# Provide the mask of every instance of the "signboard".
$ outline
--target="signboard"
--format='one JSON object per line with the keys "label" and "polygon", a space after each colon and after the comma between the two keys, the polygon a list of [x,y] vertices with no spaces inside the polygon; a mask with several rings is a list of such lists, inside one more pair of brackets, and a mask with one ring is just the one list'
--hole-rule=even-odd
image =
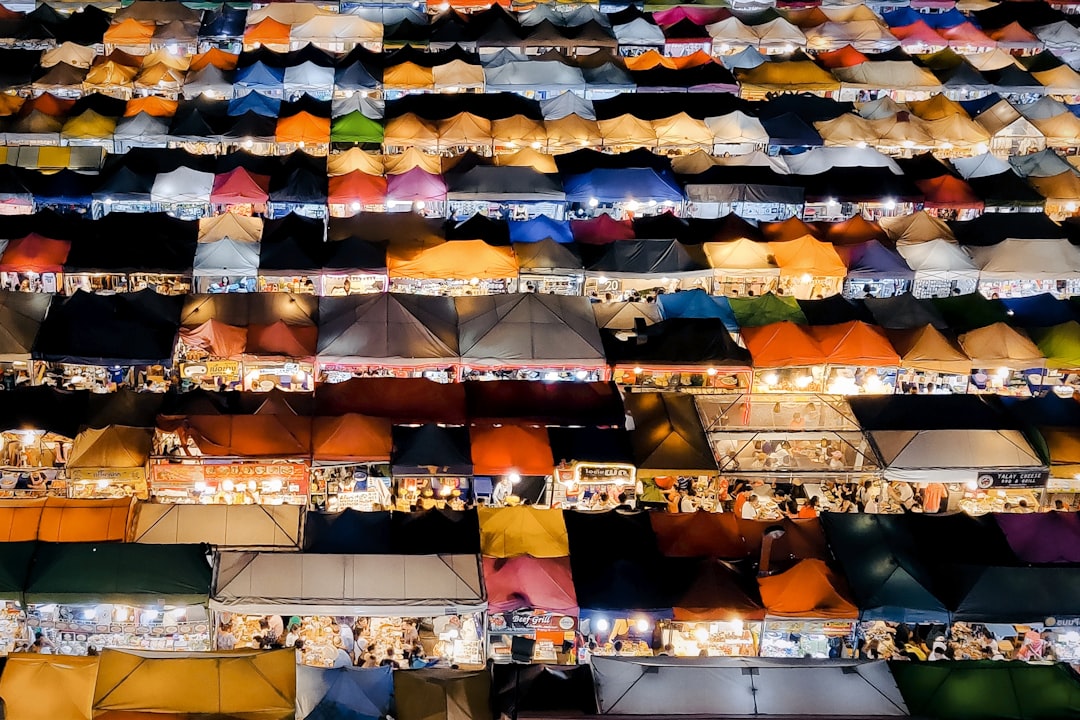
{"label": "signboard", "polygon": [[619,484],[634,485],[634,465],[614,464],[577,463],[574,468],[575,478],[580,484]]}
{"label": "signboard", "polygon": [[240,376],[240,363],[236,361],[208,361],[199,363],[181,363],[180,368],[182,376],[189,379],[206,376],[237,380]]}
{"label": "signboard", "polygon": [[977,484],[979,489],[1004,488],[1040,488],[1045,486],[1049,477],[1049,470],[1033,470],[1029,471],[985,471],[978,474]]}
{"label": "signboard", "polygon": [[535,633],[563,633],[573,631],[577,625],[577,618],[541,610],[530,610],[529,609],[503,613],[494,613],[489,616],[489,632],[494,633],[522,635],[531,635]]}
{"label": "signboard", "polygon": [[308,468],[301,463],[280,463],[191,464],[154,463],[151,467],[151,482],[157,487],[186,487],[201,482],[213,485],[228,480],[235,483],[253,481],[260,483],[279,480],[286,491],[292,493],[306,493],[308,489]]}
{"label": "signboard", "polygon": [[145,478],[145,471],[144,467],[122,468],[104,468],[84,467],[72,468],[68,467],[67,472],[69,479],[77,481],[106,481],[120,483],[142,483]]}

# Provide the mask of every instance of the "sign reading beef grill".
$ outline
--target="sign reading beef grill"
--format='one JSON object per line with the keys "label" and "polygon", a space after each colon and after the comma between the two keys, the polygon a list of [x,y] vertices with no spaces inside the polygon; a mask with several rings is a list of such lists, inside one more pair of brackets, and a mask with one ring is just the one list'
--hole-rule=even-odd
{"label": "sign reading beef grill", "polygon": [[978,476],[977,484],[980,489],[1001,488],[1024,488],[1045,487],[1049,476],[1048,470],[1035,470],[1033,471],[995,471],[981,472]]}

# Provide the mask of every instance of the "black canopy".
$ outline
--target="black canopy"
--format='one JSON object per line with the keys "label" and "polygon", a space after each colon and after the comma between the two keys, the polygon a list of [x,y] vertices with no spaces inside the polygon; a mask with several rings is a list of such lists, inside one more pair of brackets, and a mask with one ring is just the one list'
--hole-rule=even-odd
{"label": "black canopy", "polygon": [[416,426],[393,426],[391,461],[394,475],[426,475],[433,474],[456,475],[471,475],[473,471],[469,430],[465,427],[450,427],[431,424]]}
{"label": "black canopy", "polygon": [[563,515],[567,530],[571,560],[598,564],[608,560],[625,559],[629,560],[659,557],[661,553],[650,519],[649,513],[644,511],[626,512],[615,510],[600,512],[589,512],[564,509]]}
{"label": "black canopy", "polygon": [[622,426],[625,418],[620,394],[614,384],[609,382],[574,382],[548,383],[520,380],[505,380],[465,383],[466,406],[469,419],[476,423],[530,423],[563,426]]}
{"label": "black canopy", "polygon": [[746,349],[736,344],[727,330],[723,320],[715,318],[672,318],[641,328],[624,340],[620,331],[604,330],[602,336],[606,357],[611,364],[628,364],[703,365],[726,367],[750,367],[752,358]]}
{"label": "black canopy", "polygon": [[395,552],[402,554],[478,554],[480,550],[480,536],[478,516],[475,508],[463,511],[441,510],[435,509],[412,513],[393,513],[392,518],[392,535]]}
{"label": "black canopy", "polygon": [[304,552],[332,554],[391,554],[395,552],[392,541],[391,511],[365,512],[352,509],[347,509],[339,512],[307,512],[304,533]]}
{"label": "black canopy", "polygon": [[865,430],[926,430],[949,429],[983,429],[987,430],[1020,429],[1019,421],[1009,413],[995,397],[980,395],[938,395],[924,396],[902,395],[849,397],[848,402],[860,426]]}

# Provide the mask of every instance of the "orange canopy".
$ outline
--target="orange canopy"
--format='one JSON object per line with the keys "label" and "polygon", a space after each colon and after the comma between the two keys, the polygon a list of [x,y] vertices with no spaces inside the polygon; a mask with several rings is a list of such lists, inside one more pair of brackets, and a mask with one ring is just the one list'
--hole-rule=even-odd
{"label": "orange canopy", "polygon": [[251,415],[203,415],[191,416],[186,419],[186,430],[194,440],[200,451],[206,456],[225,457],[232,456],[278,458],[309,456],[311,451],[311,418],[284,414],[255,414]]}
{"label": "orange canopy", "polygon": [[782,276],[810,275],[814,277],[845,277],[848,270],[833,245],[816,239],[812,236],[806,235],[794,240],[769,243],[771,252]]}
{"label": "orange canopy", "polygon": [[308,112],[303,111],[294,115],[278,119],[275,138],[278,143],[287,143],[324,144],[330,142],[330,119],[315,116]]}
{"label": "orange canopy", "polygon": [[102,542],[125,541],[132,504],[131,498],[100,500],[87,500],[50,497],[40,499],[8,500],[0,505],[0,541],[9,542],[39,540],[49,542]]}
{"label": "orange canopy", "polygon": [[313,325],[291,325],[282,320],[269,325],[249,325],[247,335],[246,354],[265,355],[278,355],[293,358],[311,357],[315,355],[317,344],[317,327]]}
{"label": "orange canopy", "polygon": [[472,278],[491,279],[518,277],[518,263],[511,247],[494,247],[481,240],[460,241],[449,241],[421,247],[392,244],[387,252],[387,267],[391,277],[419,279],[467,280]]}
{"label": "orange canopy", "polygon": [[148,44],[153,37],[156,27],[154,23],[148,22],[142,22],[132,19],[126,19],[109,26],[102,37],[105,44]]}
{"label": "orange canopy", "polygon": [[267,17],[259,22],[246,28],[244,35],[244,45],[251,45],[258,43],[264,45],[288,45],[290,41],[291,26]]}
{"label": "orange canopy", "polygon": [[858,617],[858,609],[849,598],[849,592],[843,579],[829,568],[821,559],[804,559],[790,569],[780,574],[758,578],[760,593],[768,615],[779,617],[832,619],[854,619]]}
{"label": "orange canopy", "polygon": [[817,229],[796,216],[780,222],[761,223],[760,229],[766,240],[776,242],[794,240],[809,235],[817,238]]}
{"label": "orange canopy", "polygon": [[816,227],[818,231],[815,236],[834,245],[852,245],[874,240],[888,244],[889,240],[887,235],[878,223],[867,220],[858,214],[847,220],[833,223],[818,223]]}
{"label": "orange canopy", "polygon": [[70,250],[71,242],[49,238],[33,233],[24,237],[11,240],[0,258],[0,271],[13,272],[61,272]]}
{"label": "orange canopy", "polygon": [[830,69],[852,67],[868,61],[868,57],[849,44],[836,50],[820,52],[816,55],[818,60],[825,68]]}
{"label": "orange canopy", "polygon": [[61,98],[47,92],[27,100],[20,107],[18,117],[26,117],[35,111],[55,117],[65,117],[75,105],[75,99]]}
{"label": "orange canopy", "polygon": [[470,428],[471,452],[475,475],[500,476],[514,473],[527,476],[544,476],[553,473],[554,462],[546,428],[511,425],[496,426],[474,426]]}
{"label": "orange canopy", "polygon": [[756,327],[742,329],[742,338],[752,357],[754,367],[775,367],[802,366],[823,364],[827,361],[825,353],[811,333],[806,327],[787,321]]}
{"label": "orange canopy", "polygon": [[132,99],[127,102],[124,113],[124,117],[133,117],[143,112],[154,117],[168,118],[174,116],[179,102],[152,95]]}
{"label": "orange canopy", "polygon": [[815,326],[808,329],[825,353],[829,363],[840,365],[877,367],[882,366],[899,366],[900,359],[882,329],[860,321],[851,321],[843,324],[824,326]]}
{"label": "orange canopy", "polygon": [[649,515],[661,554],[668,557],[712,557],[734,559],[748,557],[746,544],[740,533],[735,513],[714,513],[702,512],[670,514],[657,512]]}
{"label": "orange canopy", "polygon": [[380,205],[385,202],[387,190],[387,181],[385,177],[363,173],[357,170],[346,174],[329,178],[329,186],[328,205],[344,205],[348,206],[354,203],[361,205]]}
{"label": "orange canopy", "polygon": [[247,345],[247,329],[229,325],[213,318],[193,327],[181,327],[179,337],[187,346],[201,349],[216,358],[232,358],[242,355]]}
{"label": "orange canopy", "polygon": [[236,68],[238,60],[238,55],[226,52],[218,48],[212,48],[204,53],[200,53],[192,57],[189,67],[189,72],[196,72],[207,66],[211,65],[223,71],[228,71]]}
{"label": "orange canopy", "polygon": [[391,435],[391,424],[389,420],[350,413],[336,416],[321,416],[313,419],[313,455],[315,460],[362,462],[389,462],[392,444]]}
{"label": "orange canopy", "polygon": [[925,194],[925,207],[930,208],[965,209],[971,208],[983,210],[984,203],[967,182],[961,179],[947,174],[938,177],[914,181],[915,185]]}

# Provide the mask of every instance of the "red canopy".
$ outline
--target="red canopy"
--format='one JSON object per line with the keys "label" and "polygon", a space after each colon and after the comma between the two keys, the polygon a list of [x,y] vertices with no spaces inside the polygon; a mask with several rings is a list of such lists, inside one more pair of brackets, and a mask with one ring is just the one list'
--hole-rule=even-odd
{"label": "red canopy", "polygon": [[61,272],[70,250],[71,245],[70,241],[51,239],[35,233],[31,233],[25,237],[11,240],[0,258],[0,272]]}
{"label": "red canopy", "polygon": [[888,366],[898,366],[901,360],[882,329],[860,321],[852,321],[842,324],[826,326],[814,326],[809,329],[811,334],[825,353],[829,363],[841,365],[869,367]]}
{"label": "red canopy", "polygon": [[270,325],[249,325],[248,330],[246,353],[258,355],[277,355],[294,358],[298,358],[314,356],[317,345],[317,327],[312,325],[290,325],[280,320]]}
{"label": "red canopy", "polygon": [[470,428],[471,450],[474,469],[474,474],[484,476],[502,476],[516,473],[523,476],[544,476],[552,474],[555,465],[546,428],[511,425],[496,426],[474,426]]}
{"label": "red canopy", "polygon": [[313,419],[313,456],[315,460],[362,462],[389,462],[392,444],[391,435],[391,424],[389,420],[354,414],[346,414],[338,416],[321,416]]}
{"label": "red canopy", "polygon": [[267,189],[269,182],[269,176],[251,174],[241,166],[230,171],[216,176],[214,182],[210,198],[212,204],[218,205],[239,204],[265,204],[268,199]]}
{"label": "red canopy", "polygon": [[309,456],[311,452],[311,418],[292,415],[256,414],[250,415],[189,416],[185,422],[186,429],[195,440],[197,446],[204,455],[220,457],[232,456],[278,458]]}
{"label": "red canopy", "polygon": [[571,231],[576,242],[584,244],[606,244],[618,240],[635,239],[635,234],[631,220],[619,221],[604,213],[593,219],[571,221]]}
{"label": "red canopy", "polygon": [[332,205],[381,205],[386,201],[387,187],[387,181],[385,177],[362,173],[358,169],[343,175],[330,177],[328,203]]}
{"label": "red canopy", "polygon": [[527,556],[508,558],[483,558],[484,579],[488,594],[488,608],[490,613],[500,613],[528,609],[534,609],[567,615],[578,615],[578,606],[568,557],[552,558],[535,558]]}
{"label": "red canopy", "polygon": [[247,343],[248,329],[232,326],[214,319],[210,319],[194,327],[184,327],[180,329],[180,337],[187,346],[202,349],[215,358],[227,358],[238,357],[244,353]]}
{"label": "red canopy", "polygon": [[931,208],[954,209],[983,209],[984,203],[968,184],[962,179],[947,174],[938,177],[919,180],[914,180],[915,184],[925,195],[924,207]]}
{"label": "red canopy", "polygon": [[851,67],[868,61],[868,57],[849,44],[832,51],[819,52],[816,56],[819,62],[827,69],[831,69]]}

